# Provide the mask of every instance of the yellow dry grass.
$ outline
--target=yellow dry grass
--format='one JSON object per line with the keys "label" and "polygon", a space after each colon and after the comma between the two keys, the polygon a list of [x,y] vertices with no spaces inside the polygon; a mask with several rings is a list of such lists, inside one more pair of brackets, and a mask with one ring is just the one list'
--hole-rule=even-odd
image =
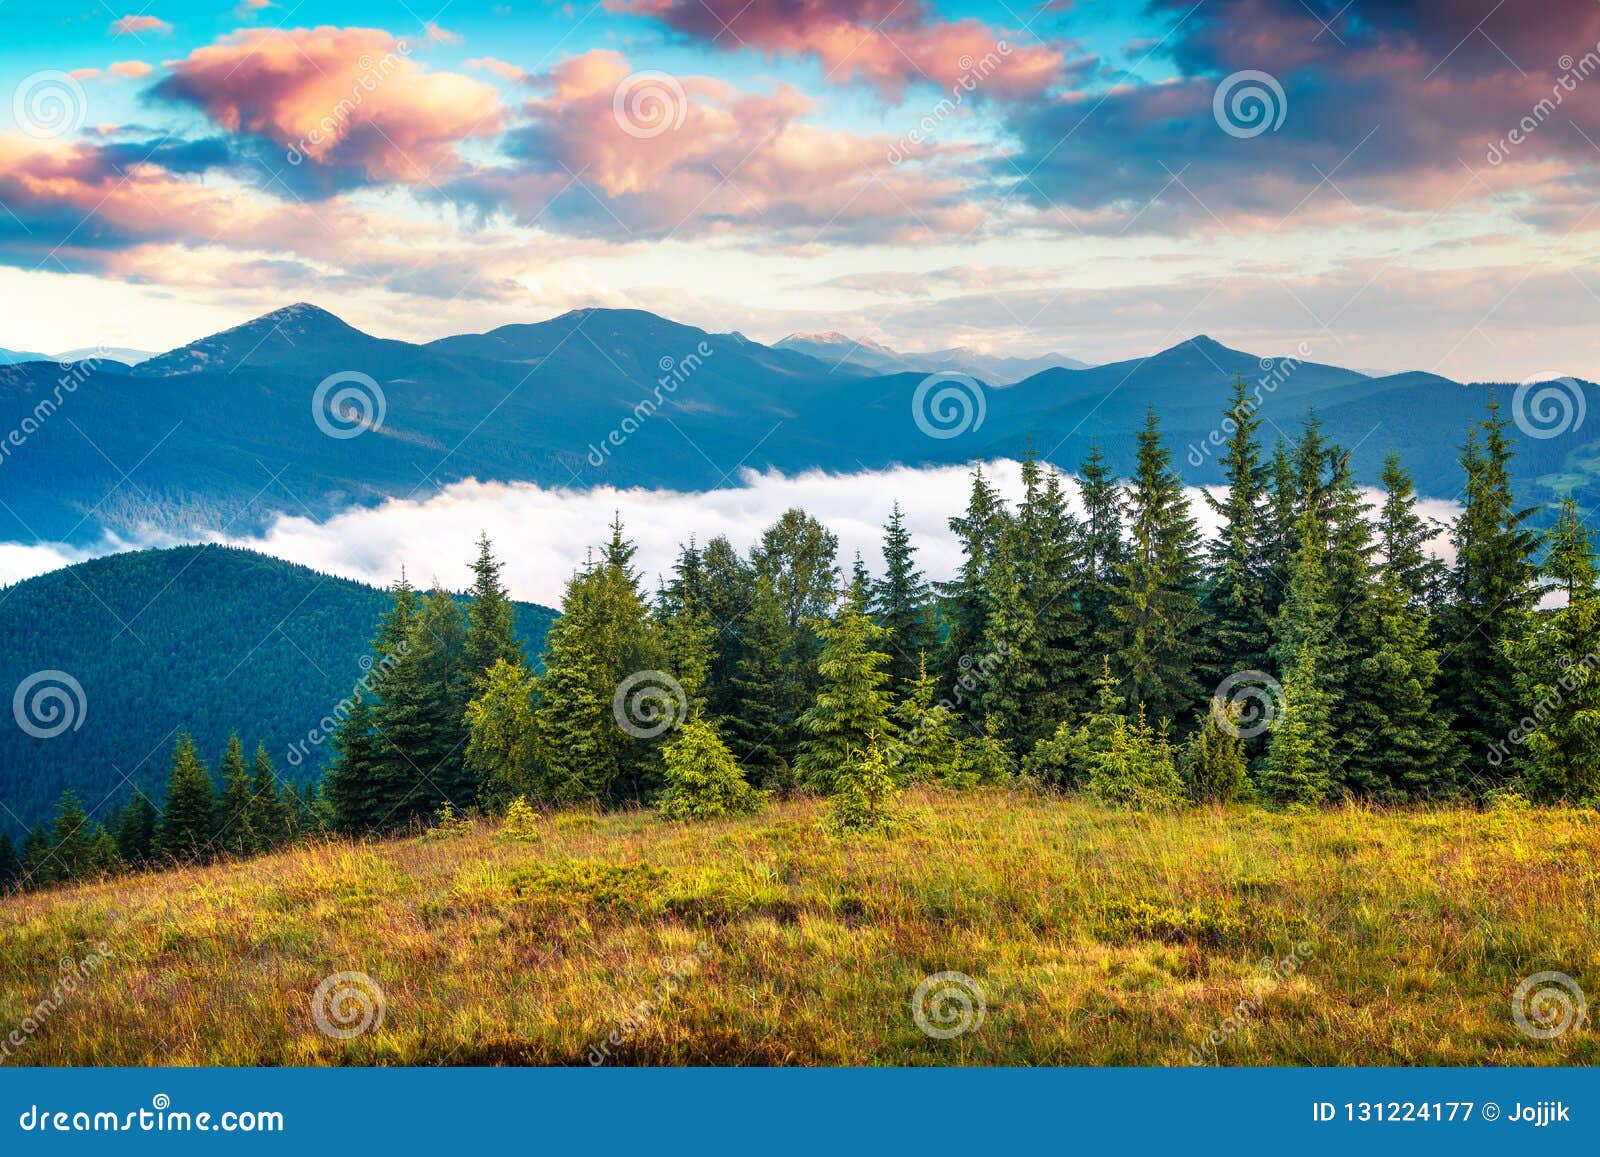
{"label": "yellow dry grass", "polygon": [[[587,1064],[1187,1064],[1582,1064],[1600,1059],[1590,1024],[1541,1041],[1521,1033],[1512,1016],[1512,992],[1529,973],[1562,971],[1600,998],[1600,816],[1579,810],[1383,812],[1352,808],[1296,817],[1237,807],[1154,816],[1114,812],[1084,801],[990,791],[910,794],[911,827],[892,838],[832,839],[817,828],[823,805],[806,799],[774,805],[761,817],[691,825],[666,823],[646,812],[548,815],[526,842],[481,822],[447,838],[322,842],[251,861],[141,875],[0,900],[0,1038],[17,1028],[6,1064]],[[982,1023],[946,1040],[924,1034],[913,1017],[912,996],[926,975],[966,973],[985,999]],[[344,1040],[318,1030],[311,996],[328,975],[362,972],[382,991],[383,1022]],[[110,960],[39,1017],[64,965],[105,944]],[[360,1025],[360,1005],[334,1002],[331,1024]],[[947,1000],[930,1008],[936,1029],[960,1008]]]}

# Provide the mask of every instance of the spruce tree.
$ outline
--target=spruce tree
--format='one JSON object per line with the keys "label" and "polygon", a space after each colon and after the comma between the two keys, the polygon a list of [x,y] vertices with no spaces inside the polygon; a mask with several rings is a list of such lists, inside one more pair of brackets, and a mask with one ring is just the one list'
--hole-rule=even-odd
{"label": "spruce tree", "polygon": [[[988,636],[989,597],[985,578],[998,548],[1000,534],[1009,517],[997,492],[987,481],[980,466],[974,469],[971,493],[965,515],[949,519],[950,529],[958,538],[964,558],[954,580],[939,586],[942,613],[947,629],[939,665],[942,683],[949,686],[957,685],[980,653]],[[970,719],[978,718],[975,702],[963,706],[963,713]]]}
{"label": "spruce tree", "polygon": [[142,789],[135,788],[133,795],[119,812],[114,832],[120,857],[131,866],[146,863],[154,854],[159,813]]}
{"label": "spruce tree", "polygon": [[732,719],[739,710],[739,696],[734,684],[747,651],[742,629],[754,603],[756,579],[753,569],[739,554],[725,536],[718,536],[707,543],[700,556],[702,608],[714,631],[704,693],[707,715],[713,719]]}
{"label": "spruce tree", "polygon": [[1374,648],[1353,673],[1358,684],[1377,692],[1366,697],[1367,716],[1358,723],[1372,738],[1365,752],[1372,794],[1384,799],[1447,797],[1455,792],[1459,759],[1458,743],[1436,699],[1440,657],[1430,638],[1429,610],[1435,586],[1436,564],[1424,553],[1429,529],[1416,511],[1416,497],[1410,477],[1392,451],[1387,457],[1382,478],[1386,495],[1380,514],[1378,536],[1381,558],[1371,598]]}
{"label": "spruce tree", "polygon": [[831,793],[870,745],[881,763],[883,756],[877,745],[893,739],[888,713],[886,658],[873,644],[886,633],[853,602],[846,600],[832,619],[819,622],[816,628],[823,645],[818,667],[822,685],[814,703],[799,719],[803,737],[795,764],[803,782],[815,791]]}
{"label": "spruce tree", "polygon": [[1600,803],[1600,601],[1589,531],[1579,521],[1575,501],[1565,500],[1557,522],[1548,533],[1544,573],[1566,596],[1565,606],[1532,615],[1523,636],[1507,645],[1516,671],[1517,687],[1527,712],[1505,744],[1495,752],[1510,749],[1516,769],[1524,773],[1537,797],[1545,801],[1574,803],[1592,807]]}
{"label": "spruce tree", "polygon": [[1243,743],[1238,734],[1237,718],[1230,718],[1231,707],[1214,699],[1211,710],[1203,714],[1200,725],[1181,748],[1178,757],[1178,771],[1189,799],[1195,803],[1226,804],[1239,800],[1248,790],[1247,764]]}
{"label": "spruce tree", "polygon": [[39,824],[30,830],[23,843],[21,857],[23,864],[24,888],[40,888],[54,882],[59,878],[52,851],[50,837],[45,825]]}
{"label": "spruce tree", "polygon": [[[1033,633],[1033,660],[1038,672],[1038,692],[1029,697],[1007,738],[1027,747],[1052,733],[1060,722],[1075,716],[1087,699],[1088,683],[1083,677],[1086,633],[1079,606],[1082,591],[1083,529],[1070,512],[1059,473],[1052,468],[1040,469],[1030,453],[1023,466],[1024,496],[1014,520],[1016,549],[1028,621]],[[995,654],[1001,639],[992,636],[990,654]]]}
{"label": "spruce tree", "polygon": [[1260,780],[1261,794],[1276,806],[1314,806],[1326,800],[1329,788],[1327,765],[1329,742],[1326,697],[1320,685],[1313,644],[1304,641],[1287,666]]}
{"label": "spruce tree", "polygon": [[898,698],[907,695],[918,678],[925,653],[933,647],[934,635],[928,586],[921,571],[915,567],[915,551],[900,505],[896,501],[884,531],[882,552],[885,566],[883,581],[873,584],[871,606],[874,621],[888,630],[889,671],[892,691]]}
{"label": "spruce tree", "polygon": [[1516,728],[1521,715],[1510,654],[1538,597],[1533,556],[1537,539],[1524,525],[1533,511],[1516,509],[1509,464],[1513,456],[1498,402],[1491,400],[1480,443],[1477,430],[1470,430],[1460,458],[1466,474],[1464,509],[1452,529],[1457,558],[1450,580],[1451,600],[1442,622],[1443,702],[1452,714],[1472,767],[1489,784],[1502,777],[1505,769],[1489,763],[1488,754]]}
{"label": "spruce tree", "polygon": [[487,812],[501,813],[516,799],[539,794],[534,778],[535,724],[533,705],[534,679],[518,656],[515,661],[498,658],[479,685],[478,693],[469,703],[465,713],[469,736],[465,756],[466,767],[480,783],[479,800]]}
{"label": "spruce tree", "polygon": [[658,808],[663,817],[674,820],[706,819],[758,813],[764,804],[764,796],[749,785],[734,758],[708,721],[697,717],[686,722],[663,750],[666,785],[658,800]]}
{"label": "spruce tree", "polygon": [[946,777],[952,769],[955,754],[954,715],[948,706],[934,701],[936,682],[928,672],[925,657],[919,656],[918,676],[905,696],[893,707],[892,718],[899,731],[899,739],[885,750],[886,761],[897,777],[912,783],[936,782]]}
{"label": "spruce tree", "polygon": [[96,834],[74,790],[66,789],[56,806],[56,814],[51,845],[57,879],[73,880],[88,874],[91,850]]}
{"label": "spruce tree", "polygon": [[1110,805],[1138,810],[1167,810],[1183,801],[1183,785],[1178,774],[1175,754],[1164,732],[1151,727],[1142,708],[1135,724],[1119,717],[1114,721],[1106,751],[1095,753],[1091,760],[1087,786],[1091,794]]}
{"label": "spruce tree", "polygon": [[[478,798],[478,781],[465,767],[466,728],[464,714],[476,673],[467,654],[467,617],[458,602],[437,584],[422,601],[414,627],[411,651],[401,665],[413,679],[409,685],[414,692],[420,736],[406,751],[416,776],[409,806],[420,814],[432,814],[445,801],[461,812],[472,806]],[[389,719],[380,718],[380,730],[389,738]],[[387,697],[394,675],[384,688]]]}
{"label": "spruce tree", "polygon": [[258,743],[253,762],[250,789],[251,796],[246,816],[257,850],[269,850],[284,842],[289,836],[289,820],[279,783],[273,766],[264,744]]}
{"label": "spruce tree", "polygon": [[502,583],[500,564],[494,557],[490,540],[484,533],[478,541],[479,553],[473,565],[474,581],[470,594],[466,643],[466,659],[472,683],[480,681],[497,661],[516,662],[523,658],[522,649],[514,634],[514,607]]}
{"label": "spruce tree", "polygon": [[17,853],[9,832],[0,831],[0,895],[20,886],[23,872],[23,865]]}
{"label": "spruce tree", "polygon": [[1078,602],[1090,636],[1082,649],[1080,679],[1090,688],[1101,672],[1103,658],[1114,649],[1117,630],[1112,608],[1129,550],[1123,534],[1122,504],[1119,486],[1107,467],[1101,447],[1095,442],[1081,465],[1078,480],[1080,499],[1084,512],[1080,558],[1081,578]]}
{"label": "spruce tree", "polygon": [[729,747],[755,783],[765,788],[787,789],[794,786],[791,769],[798,747],[798,713],[790,714],[789,705],[794,699],[788,688],[791,672],[786,662],[788,634],[782,606],[768,578],[753,577],[750,604],[740,621],[741,654],[731,682],[733,709],[727,717]]}
{"label": "spruce tree", "polygon": [[157,849],[162,856],[178,860],[203,860],[209,858],[214,849],[214,836],[217,829],[215,791],[211,777],[196,749],[192,737],[185,731],[175,744],[163,813],[157,831]]}
{"label": "spruce tree", "polygon": [[1228,490],[1220,500],[1206,490],[1204,499],[1223,524],[1209,551],[1209,576],[1203,606],[1209,618],[1206,656],[1210,677],[1218,680],[1234,672],[1265,669],[1269,621],[1264,618],[1268,605],[1266,588],[1268,507],[1267,468],[1262,462],[1259,435],[1261,421],[1247,396],[1243,380],[1239,376],[1223,420],[1233,426],[1220,459]]}
{"label": "spruce tree", "polygon": [[230,736],[218,769],[223,784],[217,807],[217,849],[236,855],[244,855],[256,850],[256,840],[249,823],[252,792],[239,738],[236,732]]}
{"label": "spruce tree", "polygon": [[591,572],[570,579],[562,605],[562,614],[547,634],[543,673],[537,678],[538,703],[535,715],[536,796],[550,804],[600,800],[609,797],[622,776],[621,735],[611,709],[616,684],[598,651],[595,639]]}
{"label": "spruce tree", "polygon": [[[371,704],[358,693],[351,701],[347,713],[340,719],[332,738],[334,753],[324,774],[324,790],[333,813],[334,827],[346,833],[360,833],[376,829],[392,810],[379,779],[378,745]],[[292,819],[293,807],[287,809]]]}
{"label": "spruce tree", "polygon": [[1193,678],[1205,619],[1199,603],[1199,535],[1152,408],[1138,437],[1137,465],[1125,495],[1131,543],[1112,608],[1118,628],[1117,665],[1123,674],[1128,698],[1141,704],[1159,720],[1191,717],[1199,691]]}
{"label": "spruce tree", "polygon": [[865,748],[856,750],[839,770],[829,812],[824,822],[825,829],[837,836],[863,835],[868,833],[891,834],[903,820],[898,803],[900,789],[878,745],[877,736],[869,736]]}

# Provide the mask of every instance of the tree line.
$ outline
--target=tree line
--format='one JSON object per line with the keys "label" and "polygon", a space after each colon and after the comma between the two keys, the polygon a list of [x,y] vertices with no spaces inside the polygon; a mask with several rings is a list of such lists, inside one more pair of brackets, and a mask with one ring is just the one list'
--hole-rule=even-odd
{"label": "tree line", "polygon": [[[382,681],[339,707],[335,753],[320,788],[293,808],[303,826],[361,833],[401,830],[445,810],[502,812],[516,800],[544,805],[653,803],[675,819],[757,809],[767,793],[803,790],[832,796],[839,827],[888,826],[900,785],[1020,783],[1077,791],[1130,807],[1248,799],[1275,807],[1307,807],[1347,796],[1384,804],[1521,798],[1592,805],[1600,798],[1600,607],[1590,535],[1570,500],[1542,536],[1512,493],[1510,424],[1493,398],[1461,444],[1462,509],[1448,529],[1455,559],[1447,566],[1428,551],[1434,533],[1402,462],[1389,454],[1375,507],[1354,479],[1348,450],[1326,440],[1315,416],[1269,451],[1241,380],[1222,415],[1224,485],[1203,496],[1221,527],[1203,537],[1152,409],[1129,478],[1115,479],[1095,447],[1070,481],[1029,453],[1021,465],[1022,496],[1010,504],[978,467],[965,510],[948,520],[963,558],[950,582],[926,580],[898,503],[885,526],[880,574],[840,562],[837,537],[804,510],[789,510],[745,553],[724,537],[686,545],[656,591],[646,592],[621,524],[569,582],[539,665],[530,664],[511,633],[511,607],[490,542],[482,538],[466,607],[440,588],[420,594],[402,575],[371,644]],[[220,826],[207,838],[153,845],[174,857],[232,851]]]}

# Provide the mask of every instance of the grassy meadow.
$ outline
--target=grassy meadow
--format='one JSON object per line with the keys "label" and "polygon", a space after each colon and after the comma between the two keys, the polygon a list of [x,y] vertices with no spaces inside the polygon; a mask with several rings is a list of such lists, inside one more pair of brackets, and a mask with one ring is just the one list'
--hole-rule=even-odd
{"label": "grassy meadow", "polygon": [[[31,1022],[3,1063],[31,1065],[450,1064],[1174,1065],[1579,1064],[1600,1062],[1592,1021],[1544,1041],[1519,1032],[1511,1008],[1513,990],[1530,973],[1563,971],[1600,997],[1600,816],[1584,810],[1381,812],[1355,808],[1294,816],[1241,807],[1157,815],[1116,812],[1079,800],[990,791],[909,793],[910,827],[891,838],[833,839],[819,830],[819,801],[780,802],[756,818],[678,825],[644,812],[545,815],[526,841],[487,821],[441,835],[376,842],[331,840],[244,862],[148,874],[0,899],[0,1037]],[[109,958],[40,1015],[39,1005],[72,965],[103,944]],[[313,1008],[313,992],[333,973],[362,973],[353,998]],[[981,1018],[971,989],[939,995],[943,972],[966,974],[983,997]],[[912,1010],[919,984],[926,1000],[923,1032]]]}

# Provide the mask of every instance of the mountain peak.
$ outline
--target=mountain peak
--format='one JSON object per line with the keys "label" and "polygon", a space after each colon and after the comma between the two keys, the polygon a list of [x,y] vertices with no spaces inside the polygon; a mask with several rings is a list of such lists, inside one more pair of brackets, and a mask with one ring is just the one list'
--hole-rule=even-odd
{"label": "mountain peak", "polygon": [[326,310],[306,302],[299,302],[270,311],[243,323],[142,362],[135,370],[141,376],[165,376],[202,371],[232,371],[245,363],[262,364],[273,362],[298,351],[303,354],[321,346],[355,339],[374,340]]}

